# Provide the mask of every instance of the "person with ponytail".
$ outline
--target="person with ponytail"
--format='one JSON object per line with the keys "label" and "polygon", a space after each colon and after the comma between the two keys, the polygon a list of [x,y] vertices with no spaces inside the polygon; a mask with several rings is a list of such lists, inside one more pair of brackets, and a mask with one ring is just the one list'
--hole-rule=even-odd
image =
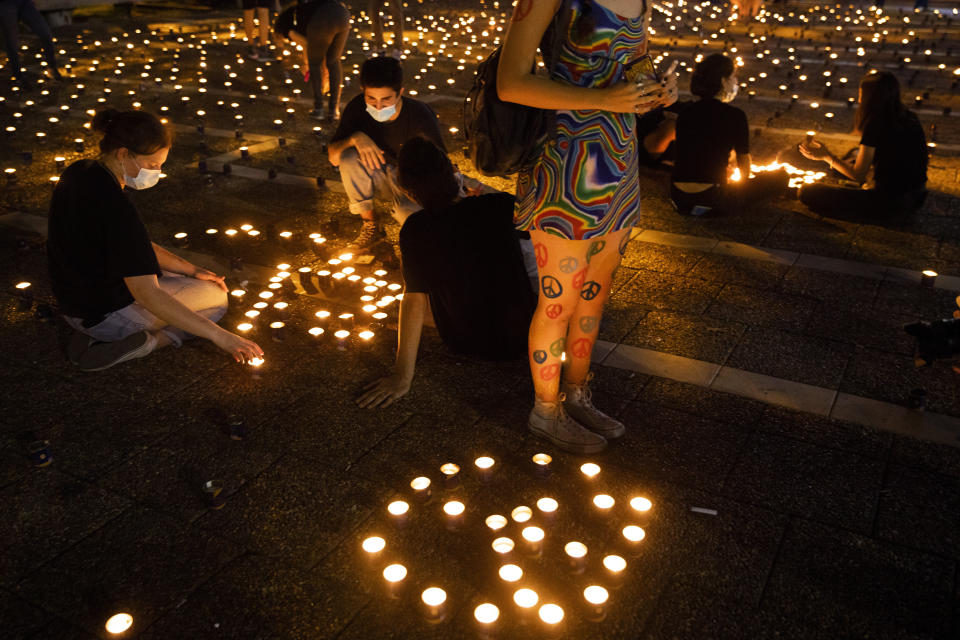
{"label": "person with ponytail", "polygon": [[861,137],[857,157],[852,165],[836,156],[819,141],[799,145],[799,150],[806,158],[826,162],[830,169],[861,185],[865,184],[870,167],[875,170],[872,188],[853,188],[820,184],[805,185],[800,192],[800,200],[816,213],[827,217],[860,221],[866,221],[898,218],[912,214],[922,206],[926,197],[928,150],[923,129],[916,114],[906,108],[901,101],[899,83],[893,73],[883,71],[869,73],[861,79],[854,129]]}
{"label": "person with ponytail", "polygon": [[152,243],[135,207],[124,192],[125,188],[146,189],[157,184],[172,141],[171,131],[156,116],[142,111],[117,111],[109,108],[94,115],[93,129],[103,134],[98,158],[75,161],[62,173],[52,196],[48,224],[48,262],[53,292],[66,322],[77,331],[68,348],[68,357],[84,371],[101,370],[130,359],[142,357],[156,349],[171,344],[179,346],[190,335],[206,338],[241,362],[264,354],[258,345],[215,324],[227,310],[227,291],[224,278],[197,266]]}
{"label": "person with ponytail", "polygon": [[[751,163],[748,118],[742,110],[729,104],[737,95],[738,87],[735,63],[728,57],[719,53],[708,56],[698,63],[691,78],[690,91],[700,99],[685,108],[676,119],[676,160],[671,183],[671,199],[677,211],[685,215],[702,215],[712,212],[741,213],[764,200],[785,192],[789,179],[784,172],[770,172],[750,179]],[[735,152],[740,180],[731,180],[729,162],[731,151]]]}

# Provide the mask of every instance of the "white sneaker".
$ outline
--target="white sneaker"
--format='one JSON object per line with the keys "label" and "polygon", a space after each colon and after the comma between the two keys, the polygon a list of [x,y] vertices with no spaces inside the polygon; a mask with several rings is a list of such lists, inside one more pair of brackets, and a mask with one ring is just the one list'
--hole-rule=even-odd
{"label": "white sneaker", "polygon": [[614,439],[623,436],[625,432],[625,427],[622,423],[598,410],[592,403],[592,393],[588,385],[593,376],[592,371],[583,385],[575,385],[563,382],[560,389],[565,397],[563,405],[569,415],[575,420],[591,431],[602,436],[607,439]]}
{"label": "white sneaker", "polygon": [[598,434],[588,430],[570,417],[564,409],[562,393],[558,402],[545,402],[537,401],[529,417],[528,425],[531,432],[548,440],[561,449],[576,454],[592,454],[603,450],[607,443],[605,438]]}

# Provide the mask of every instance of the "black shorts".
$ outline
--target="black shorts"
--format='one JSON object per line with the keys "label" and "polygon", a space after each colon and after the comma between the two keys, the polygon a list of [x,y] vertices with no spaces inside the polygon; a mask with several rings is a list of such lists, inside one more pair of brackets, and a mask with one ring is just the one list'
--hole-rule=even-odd
{"label": "black shorts", "polygon": [[243,9],[248,10],[253,9],[257,7],[272,9],[274,8],[274,0],[243,0]]}

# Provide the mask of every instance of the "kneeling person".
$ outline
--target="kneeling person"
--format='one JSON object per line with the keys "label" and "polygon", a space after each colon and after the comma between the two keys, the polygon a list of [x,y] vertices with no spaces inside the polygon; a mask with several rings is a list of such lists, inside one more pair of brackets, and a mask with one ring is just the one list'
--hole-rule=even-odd
{"label": "kneeling person", "polygon": [[48,261],[53,291],[66,322],[79,332],[71,342],[68,357],[84,371],[102,370],[126,360],[145,356],[155,349],[170,344],[178,345],[190,335],[205,337],[239,361],[264,355],[259,346],[214,324],[227,310],[227,291],[223,277],[196,266],[151,242],[134,206],[124,193],[125,186],[141,190],[156,185],[171,145],[170,130],[154,115],[140,111],[119,112],[110,108],[95,115],[93,129],[102,133],[99,158],[80,160],[70,165],[60,177],[51,202],[48,226]]}
{"label": "kneeling person", "polygon": [[412,382],[422,327],[432,317],[442,339],[452,351],[496,360],[526,357],[528,327],[537,302],[524,264],[531,262],[532,250],[529,240],[519,240],[513,224],[514,197],[510,194],[499,193],[461,198],[458,178],[446,154],[428,139],[414,138],[404,145],[399,156],[399,185],[423,209],[410,215],[401,229],[399,237],[405,286],[400,308],[398,347],[393,373],[373,383],[357,402],[366,407],[386,406],[407,393]]}
{"label": "kneeling person", "polygon": [[390,57],[374,57],[364,62],[360,75],[362,93],[351,100],[344,109],[339,125],[328,146],[330,164],[338,167],[349,202],[350,213],[362,216],[363,229],[349,247],[356,251],[371,246],[385,237],[374,216],[374,196],[379,192],[393,200],[393,217],[402,224],[408,215],[420,208],[398,189],[396,171],[397,158],[402,144],[419,135],[427,138],[446,152],[436,113],[427,104],[403,95],[403,74],[399,61]]}

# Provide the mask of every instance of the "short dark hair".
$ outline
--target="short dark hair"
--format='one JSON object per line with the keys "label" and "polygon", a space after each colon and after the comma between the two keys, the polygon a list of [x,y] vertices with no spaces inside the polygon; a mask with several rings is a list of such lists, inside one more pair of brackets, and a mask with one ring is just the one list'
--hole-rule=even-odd
{"label": "short dark hair", "polygon": [[102,153],[107,153],[116,149],[125,148],[137,155],[150,155],[160,150],[171,146],[173,137],[171,129],[152,113],[138,110],[120,111],[110,108],[96,113],[92,123],[92,129],[103,134],[99,146]]}
{"label": "short dark hair", "polygon": [[455,174],[453,166],[446,153],[430,140],[421,136],[417,136],[407,141],[401,148],[398,158],[398,181],[401,188],[426,209],[439,209],[451,205],[458,195],[460,186]]}
{"label": "short dark hair", "polygon": [[362,65],[360,75],[360,84],[362,88],[379,88],[388,87],[399,93],[403,85],[403,72],[399,61],[389,56],[378,56],[367,59]]}
{"label": "short dark hair", "polygon": [[705,98],[714,97],[719,93],[723,85],[723,79],[731,75],[734,70],[734,62],[724,54],[717,53],[706,57],[697,64],[690,81],[690,90],[692,94]]}

